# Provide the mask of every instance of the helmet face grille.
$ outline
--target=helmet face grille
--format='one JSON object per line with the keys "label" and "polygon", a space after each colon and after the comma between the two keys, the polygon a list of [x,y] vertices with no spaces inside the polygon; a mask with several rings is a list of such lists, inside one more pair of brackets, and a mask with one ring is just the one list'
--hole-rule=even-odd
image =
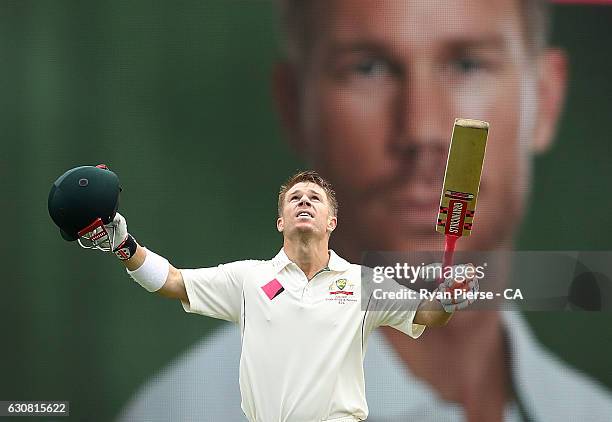
{"label": "helmet face grille", "polygon": [[100,218],[103,224],[109,224],[117,213],[120,188],[118,176],[108,169],[91,166],[82,166],[71,169],[58,178],[53,185],[50,192],[48,202],[48,208],[51,218],[60,229],[63,238],[70,241],[79,240],[79,233]]}
{"label": "helmet face grille", "polygon": [[114,228],[110,228],[111,234],[109,231],[104,225],[103,221],[99,218],[90,225],[78,233],[78,242],[80,246],[86,249],[99,249],[103,251],[112,251],[114,248],[113,242],[114,236]]}

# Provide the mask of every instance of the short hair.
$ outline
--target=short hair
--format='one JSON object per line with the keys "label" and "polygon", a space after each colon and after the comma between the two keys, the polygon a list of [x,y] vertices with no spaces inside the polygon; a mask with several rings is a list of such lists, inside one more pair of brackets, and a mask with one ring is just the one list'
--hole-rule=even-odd
{"label": "short hair", "polygon": [[299,183],[303,182],[316,184],[322,188],[326,194],[332,214],[337,217],[338,211],[338,203],[332,185],[315,171],[311,170],[301,171],[291,176],[280,188],[278,198],[278,215],[281,216],[286,193],[294,186]]}
{"label": "short hair", "polygon": [[[277,0],[280,4],[281,22],[281,29],[284,34],[284,47],[289,60],[299,64],[309,52],[312,45],[312,25],[317,22],[316,8],[320,1],[314,0]],[[548,0],[515,0],[519,2],[520,10],[523,20],[523,29],[527,50],[534,55],[541,51],[548,43],[550,28],[550,10]]]}

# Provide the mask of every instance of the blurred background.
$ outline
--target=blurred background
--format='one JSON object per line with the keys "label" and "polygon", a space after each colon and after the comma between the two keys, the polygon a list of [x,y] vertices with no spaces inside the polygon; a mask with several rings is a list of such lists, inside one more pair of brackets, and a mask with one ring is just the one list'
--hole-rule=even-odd
{"label": "blurred background", "polygon": [[[3,1],[0,7],[0,123],[2,130],[0,164],[3,281],[0,291],[0,400],[71,400],[71,420],[111,420],[144,380],[219,325],[215,320],[185,314],[179,303],[150,295],[130,280],[113,256],[84,250],[61,239],[47,212],[47,195],[54,180],[66,170],[78,165],[105,163],[119,175],[123,186],[120,207],[138,241],[167,257],[178,267],[209,266],[238,259],[271,257],[279,250],[281,240],[275,228],[277,186],[292,172],[304,166],[283,140],[270,95],[270,71],[280,54],[275,4],[256,0],[60,2]],[[537,159],[532,206],[521,232],[519,247],[524,250],[609,250],[612,230],[605,217],[612,206],[610,160],[612,151],[609,123],[612,107],[611,6],[555,5],[553,43],[568,50],[571,70],[567,105],[555,146],[549,155]],[[542,313],[527,314],[537,336],[560,357],[612,388],[612,313]],[[564,212],[550,213],[550,204],[563,201]]]}

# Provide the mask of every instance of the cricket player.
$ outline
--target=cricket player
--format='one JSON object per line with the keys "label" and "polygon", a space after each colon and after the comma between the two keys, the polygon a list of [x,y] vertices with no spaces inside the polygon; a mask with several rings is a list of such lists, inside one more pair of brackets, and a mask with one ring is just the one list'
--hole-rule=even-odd
{"label": "cricket player", "polygon": [[[544,1],[537,0],[283,0],[287,60],[279,64],[274,73],[275,96],[288,140],[299,155],[334,184],[343,209],[342,220],[332,239],[333,248],[355,263],[366,250],[442,250],[442,240],[432,228],[432,216],[436,216],[452,120],[458,116],[482,119],[491,124],[474,234],[458,246],[466,250],[510,250],[528,204],[534,157],[551,148],[564,99],[567,61],[564,52],[547,44],[549,15]],[[417,341],[387,328],[371,333],[366,361],[366,388],[372,421],[420,420],[443,421],[608,420],[612,410],[612,401],[606,390],[544,349],[519,313],[490,311],[459,312],[446,327],[430,331]],[[206,420],[239,420],[225,408],[238,399],[231,387],[237,370],[226,357],[239,348],[239,336],[231,326],[223,326],[147,383],[124,410],[122,420],[154,419],[161,410],[171,408],[185,417]],[[198,379],[214,374],[217,380],[214,386],[197,384]],[[193,396],[188,409],[181,399]]]}
{"label": "cricket player", "polygon": [[[146,289],[166,297],[180,300],[185,311],[234,322],[240,325],[242,344],[240,363],[240,385],[243,412],[250,421],[334,421],[338,422],[366,420],[368,414],[364,387],[363,361],[370,333],[378,326],[390,326],[413,338],[419,337],[425,328],[445,325],[456,310],[464,308],[473,302],[473,296],[478,290],[478,279],[474,277],[448,278],[438,285],[434,291],[444,293],[457,287],[455,281],[461,281],[459,290],[473,294],[423,300],[419,296],[398,300],[385,300],[380,292],[399,293],[408,290],[389,278],[382,282],[367,277],[361,266],[348,263],[329,249],[329,240],[338,223],[338,204],[330,184],[313,171],[297,173],[281,188],[278,198],[277,230],[283,235],[283,247],[270,261],[241,261],[200,269],[176,269],[166,259],[139,245],[128,232],[126,220],[117,212],[112,222],[100,227],[100,215],[92,226],[77,228],[79,237],[93,242],[92,247],[113,251],[124,263],[130,276]],[[65,236],[76,225],[61,210],[74,209],[74,203],[91,210],[91,200],[83,204],[84,192],[92,191],[91,199],[110,191],[97,179],[113,176],[106,168],[78,167],[58,179],[51,194],[50,207]],[[114,201],[106,201],[105,209],[113,209]],[[201,383],[214,383],[216,379],[202,379]],[[374,295],[375,282],[379,292]]]}

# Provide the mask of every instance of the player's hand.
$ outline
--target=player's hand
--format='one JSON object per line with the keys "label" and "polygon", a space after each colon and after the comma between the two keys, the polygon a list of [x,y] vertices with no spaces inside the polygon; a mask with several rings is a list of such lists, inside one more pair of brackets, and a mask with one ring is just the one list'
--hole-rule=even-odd
{"label": "player's hand", "polygon": [[117,212],[113,220],[108,224],[104,226],[107,231],[112,238],[112,242],[111,244],[114,252],[122,245],[127,238],[128,234],[127,223],[125,218],[118,212]]}
{"label": "player's hand", "polygon": [[[437,292],[446,292],[450,294],[450,298],[444,297],[439,300],[445,311],[451,313],[457,310],[464,309],[473,303],[476,299],[476,294],[479,290],[479,279],[475,274],[474,270],[468,271],[468,267],[474,268],[472,264],[466,264],[453,266],[452,277],[447,278],[437,286]],[[473,276],[467,278],[466,273]]]}
{"label": "player's hand", "polygon": [[136,252],[137,248],[137,244],[135,240],[128,232],[126,219],[120,213],[116,213],[114,218],[109,224],[96,226],[90,231],[82,235],[82,238],[86,240],[88,244],[84,244],[79,241],[82,247],[89,249],[98,249],[107,252],[112,252],[121,260],[129,260]]}

